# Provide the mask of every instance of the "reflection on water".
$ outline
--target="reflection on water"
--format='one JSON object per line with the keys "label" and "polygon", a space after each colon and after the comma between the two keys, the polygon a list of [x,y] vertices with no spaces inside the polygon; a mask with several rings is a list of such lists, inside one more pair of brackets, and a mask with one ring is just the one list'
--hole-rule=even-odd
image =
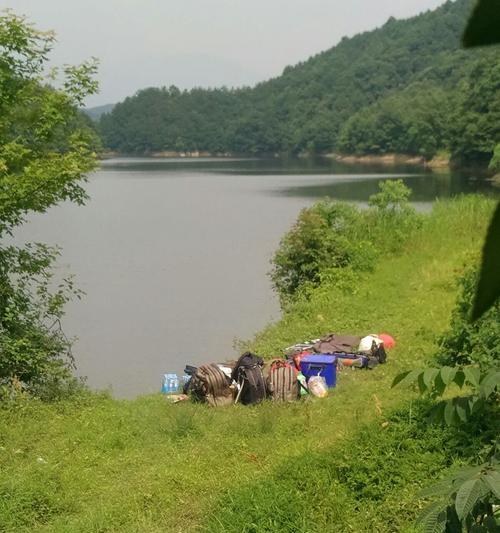
{"label": "reflection on water", "polygon": [[[462,194],[481,192],[485,194],[494,194],[498,191],[493,188],[491,182],[474,177],[469,174],[456,172],[441,174],[402,175],[398,177],[412,190],[411,200],[415,202],[431,202],[439,198],[446,198]],[[378,183],[385,176],[376,176],[380,179],[352,179],[329,183],[294,186],[284,190],[277,190],[277,194],[303,197],[316,198],[329,196],[340,200],[365,202],[370,196],[379,190]],[[390,174],[391,178],[397,177]]]}
{"label": "reflection on water", "polygon": [[[278,195],[316,199],[330,197],[345,201],[366,202],[370,195],[378,192],[378,180],[400,178],[412,191],[411,200],[418,203],[431,202],[438,198],[444,198],[471,193],[497,194],[498,190],[486,178],[485,171],[478,169],[462,171],[435,171],[414,165],[400,165],[346,164],[327,158],[272,158],[268,159],[248,158],[142,158],[128,157],[111,159],[102,162],[102,170],[118,170],[125,173],[143,171],[153,176],[160,172],[164,177],[177,177],[196,174],[207,178],[216,175],[229,175],[235,178],[249,176],[289,177],[293,176],[312,177],[298,184],[291,182],[289,187],[278,182],[278,186],[273,192]],[[314,178],[319,177],[323,178],[319,182]]]}
{"label": "reflection on water", "polygon": [[240,175],[265,174],[348,174],[415,173],[418,168],[413,165],[394,165],[389,168],[383,165],[349,164],[341,163],[329,158],[270,158],[266,159],[260,158],[155,158],[133,157],[122,157],[102,160],[102,168],[136,170],[148,170],[177,171],[190,172],[194,170],[201,170],[204,174],[213,172]]}
{"label": "reflection on water", "polygon": [[174,160],[135,158],[105,160],[100,170],[90,178],[87,188],[91,200],[84,208],[67,203],[33,219],[16,234],[17,241],[35,241],[62,245],[63,253],[59,267],[62,274],[74,273],[79,287],[87,293],[84,300],[68,304],[65,325],[66,333],[79,337],[74,349],[79,372],[88,376],[90,386],[97,388],[111,386],[117,396],[127,397],[159,390],[162,372],[182,372],[185,363],[195,364],[226,359],[235,355],[232,346],[234,337],[248,338],[279,315],[278,303],[268,280],[269,262],[283,234],[294,222],[300,209],[325,196],[365,203],[380,179],[402,177],[414,192],[414,200],[423,203],[458,193],[492,189],[472,173],[434,174],[415,167],[389,168],[341,165],[329,160],[183,159]]}

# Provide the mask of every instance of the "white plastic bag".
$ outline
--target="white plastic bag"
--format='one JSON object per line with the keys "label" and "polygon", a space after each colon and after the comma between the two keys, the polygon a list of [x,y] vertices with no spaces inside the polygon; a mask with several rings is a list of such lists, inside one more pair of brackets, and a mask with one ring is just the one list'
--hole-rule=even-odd
{"label": "white plastic bag", "polygon": [[328,394],[328,389],[326,381],[324,377],[320,376],[311,376],[308,381],[308,389],[311,394],[317,397],[322,398],[326,397]]}
{"label": "white plastic bag", "polygon": [[361,339],[358,349],[359,352],[364,353],[370,353],[372,348],[373,343],[374,341],[377,347],[382,343],[382,341],[378,336],[374,334],[371,334]]}

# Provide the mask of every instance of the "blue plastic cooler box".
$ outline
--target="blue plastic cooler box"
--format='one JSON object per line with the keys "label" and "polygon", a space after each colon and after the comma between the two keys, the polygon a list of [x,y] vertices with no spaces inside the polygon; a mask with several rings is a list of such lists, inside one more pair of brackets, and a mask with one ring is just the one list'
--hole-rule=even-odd
{"label": "blue plastic cooler box", "polygon": [[307,379],[313,376],[319,375],[325,378],[328,387],[336,387],[336,371],[337,359],[335,355],[311,354],[302,358],[301,363],[301,372]]}

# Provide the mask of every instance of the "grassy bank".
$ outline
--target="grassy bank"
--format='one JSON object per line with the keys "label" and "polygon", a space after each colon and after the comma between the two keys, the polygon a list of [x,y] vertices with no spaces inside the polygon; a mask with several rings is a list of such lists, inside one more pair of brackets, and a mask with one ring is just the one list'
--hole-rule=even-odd
{"label": "grassy bank", "polygon": [[455,450],[481,446],[450,430],[445,432],[419,422],[416,415],[422,407],[407,390],[390,390],[390,381],[401,369],[421,365],[433,355],[439,335],[446,329],[457,292],[455,278],[479,250],[493,203],[476,196],[438,203],[402,253],[380,262],[373,272],[361,274],[355,284],[338,290],[325,283],[314,291],[311,297],[292,306],[281,321],[260,332],[251,347],[264,356],[278,355],[284,346],[331,332],[390,332],[399,343],[390,354],[389,363],[372,371],[344,371],[339,377],[338,387],[328,399],[281,406],[268,403],[250,409],[242,406],[219,410],[191,404],[170,405],[159,395],[124,402],[93,394],[49,405],[29,399],[0,410],[0,531],[122,532],[147,531],[321,532],[326,531],[411,531],[410,524],[420,509],[416,493],[444,470],[464,459]]}

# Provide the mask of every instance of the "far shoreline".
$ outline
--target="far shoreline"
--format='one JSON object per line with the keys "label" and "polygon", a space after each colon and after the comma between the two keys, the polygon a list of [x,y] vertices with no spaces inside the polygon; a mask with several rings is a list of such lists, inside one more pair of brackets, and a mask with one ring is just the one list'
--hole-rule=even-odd
{"label": "far shoreline", "polygon": [[389,169],[395,167],[407,166],[414,167],[420,167],[429,171],[438,172],[444,172],[456,170],[475,170],[488,175],[490,179],[498,179],[497,175],[493,178],[494,173],[490,173],[486,165],[479,163],[459,164],[455,162],[446,154],[440,154],[429,160],[422,156],[418,156],[398,153],[380,154],[345,154],[332,152],[326,153],[319,153],[303,152],[298,154],[280,153],[261,153],[257,154],[222,152],[216,153],[205,151],[178,151],[167,150],[154,152],[136,153],[124,153],[116,151],[106,151],[98,154],[98,160],[106,160],[116,158],[127,158],[140,157],[156,159],[184,159],[188,160],[205,159],[232,159],[236,158],[255,159],[285,159],[289,158],[298,159],[321,159],[332,160],[345,165],[376,166]]}
{"label": "far shoreline", "polygon": [[298,154],[276,153],[266,153],[254,154],[242,153],[198,151],[181,151],[166,150],[141,153],[125,153],[114,151],[107,151],[99,154],[99,159],[109,159],[117,157],[145,157],[162,159],[171,159],[226,158],[252,157],[257,159],[264,158],[273,158],[277,159],[290,157],[302,159],[313,158],[321,158],[332,159],[339,162],[349,164],[359,164],[392,166],[404,164],[434,168],[448,168],[450,165],[450,158],[441,157],[428,161],[422,157],[403,154],[366,154],[362,155],[350,154],[326,153],[317,153],[303,152]]}

